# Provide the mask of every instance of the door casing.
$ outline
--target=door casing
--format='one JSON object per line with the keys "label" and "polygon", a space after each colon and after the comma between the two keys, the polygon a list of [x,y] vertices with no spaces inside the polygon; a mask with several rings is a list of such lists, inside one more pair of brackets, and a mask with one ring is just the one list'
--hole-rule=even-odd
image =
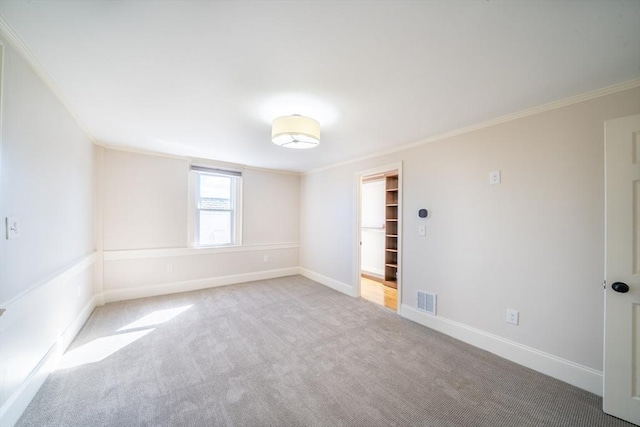
{"label": "door casing", "polygon": [[400,314],[402,297],[402,226],[403,222],[402,209],[403,192],[402,161],[397,162],[361,171],[355,173],[354,178],[354,217],[353,256],[354,261],[353,270],[353,297],[360,297],[361,255],[361,207],[362,203],[361,196],[361,187],[363,178],[368,176],[386,173],[386,172],[397,171],[398,175],[398,237],[398,246],[399,250],[398,255],[397,286],[397,313]]}

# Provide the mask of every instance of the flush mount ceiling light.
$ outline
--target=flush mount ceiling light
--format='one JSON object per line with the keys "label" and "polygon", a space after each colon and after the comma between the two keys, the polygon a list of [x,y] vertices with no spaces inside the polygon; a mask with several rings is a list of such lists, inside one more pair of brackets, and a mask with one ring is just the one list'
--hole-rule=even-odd
{"label": "flush mount ceiling light", "polygon": [[320,127],[319,122],[311,118],[298,115],[292,115],[279,117],[273,120],[272,129],[272,140],[275,144],[285,148],[302,149],[306,149],[316,147],[320,141]]}

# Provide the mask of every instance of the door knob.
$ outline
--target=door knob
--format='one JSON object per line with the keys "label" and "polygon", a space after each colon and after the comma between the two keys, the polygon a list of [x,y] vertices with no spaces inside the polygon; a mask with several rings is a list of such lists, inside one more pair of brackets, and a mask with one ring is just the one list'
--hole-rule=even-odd
{"label": "door knob", "polygon": [[612,289],[617,292],[621,293],[625,293],[629,291],[629,287],[627,284],[620,282],[616,282],[612,284]]}

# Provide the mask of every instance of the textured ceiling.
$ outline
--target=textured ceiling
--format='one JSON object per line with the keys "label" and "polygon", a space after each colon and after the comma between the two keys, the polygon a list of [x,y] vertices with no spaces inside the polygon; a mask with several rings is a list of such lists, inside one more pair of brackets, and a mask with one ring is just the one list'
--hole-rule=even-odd
{"label": "textured ceiling", "polygon": [[[115,1],[1,0],[0,10],[5,26],[23,42],[55,84],[67,104],[95,141],[111,145],[294,171],[306,171],[393,148],[518,111],[640,77],[640,1],[340,1]],[[281,149],[270,142],[270,122],[275,116],[294,113],[312,116],[322,123],[322,143],[317,149],[301,151]]]}

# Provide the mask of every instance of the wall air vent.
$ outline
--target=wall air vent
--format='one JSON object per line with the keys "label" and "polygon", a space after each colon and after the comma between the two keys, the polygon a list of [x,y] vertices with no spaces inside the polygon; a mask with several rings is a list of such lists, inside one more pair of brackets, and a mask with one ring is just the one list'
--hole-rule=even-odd
{"label": "wall air vent", "polygon": [[435,294],[422,291],[418,291],[417,306],[418,310],[424,311],[432,315],[436,315],[436,303],[437,295]]}

